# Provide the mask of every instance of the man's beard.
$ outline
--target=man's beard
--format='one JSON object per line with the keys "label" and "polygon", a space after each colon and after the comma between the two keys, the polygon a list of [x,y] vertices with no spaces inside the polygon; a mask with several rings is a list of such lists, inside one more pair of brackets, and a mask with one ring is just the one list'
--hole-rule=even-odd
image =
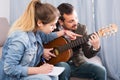
{"label": "man's beard", "polygon": [[72,26],[72,30],[76,30],[77,28],[77,24],[76,24]]}

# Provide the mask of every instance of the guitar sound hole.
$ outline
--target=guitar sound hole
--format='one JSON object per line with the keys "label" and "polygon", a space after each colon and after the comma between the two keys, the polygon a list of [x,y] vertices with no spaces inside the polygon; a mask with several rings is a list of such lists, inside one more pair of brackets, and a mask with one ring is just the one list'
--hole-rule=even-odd
{"label": "guitar sound hole", "polygon": [[55,48],[53,53],[57,56],[58,54],[59,56],[59,51],[56,49]]}
{"label": "guitar sound hole", "polygon": [[50,51],[52,53],[56,55],[56,56],[60,54],[59,53],[58,49],[55,49],[54,47],[54,49]]}

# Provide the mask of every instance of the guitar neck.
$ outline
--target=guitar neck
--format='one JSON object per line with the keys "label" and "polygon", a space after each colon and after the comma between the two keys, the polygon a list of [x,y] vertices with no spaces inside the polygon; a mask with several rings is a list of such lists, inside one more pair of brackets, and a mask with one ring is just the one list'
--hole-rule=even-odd
{"label": "guitar neck", "polygon": [[86,42],[88,42],[88,41],[90,37],[90,35],[84,37],[80,37],[73,41],[69,42],[66,44],[62,46],[60,46],[56,49],[58,49],[60,53],[67,50],[75,47]]}

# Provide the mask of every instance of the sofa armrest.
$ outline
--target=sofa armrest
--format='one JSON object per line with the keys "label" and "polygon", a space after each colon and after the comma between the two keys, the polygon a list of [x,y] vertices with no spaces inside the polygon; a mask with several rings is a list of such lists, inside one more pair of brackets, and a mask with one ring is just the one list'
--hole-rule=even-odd
{"label": "sofa armrest", "polygon": [[89,59],[85,57],[86,61],[92,63],[99,64],[97,65],[102,65],[102,62],[99,56],[95,56],[91,58],[89,58]]}
{"label": "sofa armrest", "polygon": [[2,17],[0,17],[0,47],[3,46],[4,43],[8,34],[8,31],[10,27],[9,28],[9,24],[6,18]]}

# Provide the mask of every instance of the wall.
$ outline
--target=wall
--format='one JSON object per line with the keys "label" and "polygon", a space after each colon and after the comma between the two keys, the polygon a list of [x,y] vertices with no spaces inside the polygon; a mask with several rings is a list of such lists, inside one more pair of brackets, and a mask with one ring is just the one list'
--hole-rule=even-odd
{"label": "wall", "polygon": [[0,17],[5,17],[9,20],[7,21],[10,21],[10,0],[0,0]]}

